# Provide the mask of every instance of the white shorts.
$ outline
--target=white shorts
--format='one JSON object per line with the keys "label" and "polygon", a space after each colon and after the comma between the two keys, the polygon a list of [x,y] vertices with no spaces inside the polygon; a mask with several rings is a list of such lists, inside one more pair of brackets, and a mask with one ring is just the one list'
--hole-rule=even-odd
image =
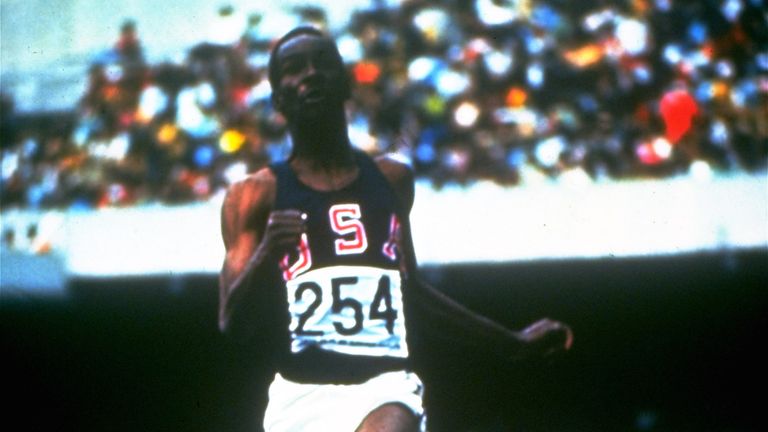
{"label": "white shorts", "polygon": [[265,432],[294,431],[313,432],[343,431],[353,432],[370,412],[386,403],[401,403],[410,409],[420,418],[421,430],[424,431],[426,422],[422,402],[423,386],[421,381],[415,373],[403,371],[395,371],[382,374],[358,385],[302,384],[289,381],[277,374],[269,389],[269,400],[264,419]]}

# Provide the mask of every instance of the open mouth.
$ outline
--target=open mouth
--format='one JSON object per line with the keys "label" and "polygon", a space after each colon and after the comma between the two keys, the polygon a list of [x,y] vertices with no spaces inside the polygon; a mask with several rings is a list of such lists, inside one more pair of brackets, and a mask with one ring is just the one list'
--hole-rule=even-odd
{"label": "open mouth", "polygon": [[316,82],[312,83],[307,82],[300,85],[298,89],[297,88],[300,100],[305,103],[312,103],[320,101],[326,98],[326,87],[321,84]]}
{"label": "open mouth", "polygon": [[302,94],[301,99],[306,103],[314,103],[319,102],[325,99],[325,92],[318,88],[312,88],[314,89],[309,89]]}

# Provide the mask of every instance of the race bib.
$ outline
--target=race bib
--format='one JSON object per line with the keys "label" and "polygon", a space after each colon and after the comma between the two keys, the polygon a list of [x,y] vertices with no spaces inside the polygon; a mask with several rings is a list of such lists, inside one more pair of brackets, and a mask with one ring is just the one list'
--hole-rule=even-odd
{"label": "race bib", "polygon": [[405,327],[402,302],[400,273],[396,270],[388,270],[371,267],[339,266],[311,270],[287,282],[289,310],[291,317],[290,329],[292,338],[291,346],[292,352],[297,353],[313,345],[325,350],[354,355],[407,357],[408,353],[405,338]]}

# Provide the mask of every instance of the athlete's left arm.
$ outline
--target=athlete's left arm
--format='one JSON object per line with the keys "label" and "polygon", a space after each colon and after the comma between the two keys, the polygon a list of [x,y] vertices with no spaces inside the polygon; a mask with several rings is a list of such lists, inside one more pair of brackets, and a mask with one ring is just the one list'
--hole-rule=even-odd
{"label": "athlete's left arm", "polygon": [[435,333],[441,335],[449,334],[451,343],[461,340],[465,346],[498,353],[506,357],[515,358],[523,358],[535,355],[545,355],[564,350],[570,349],[573,339],[572,331],[566,324],[546,318],[537,321],[518,331],[510,329],[461,305],[420,278],[411,233],[409,214],[414,202],[415,192],[413,172],[409,166],[388,155],[384,155],[376,159],[377,165],[392,186],[401,204],[401,212],[399,216],[401,224],[399,247],[404,257],[406,289],[416,311],[429,315],[429,319],[439,323],[440,331]]}

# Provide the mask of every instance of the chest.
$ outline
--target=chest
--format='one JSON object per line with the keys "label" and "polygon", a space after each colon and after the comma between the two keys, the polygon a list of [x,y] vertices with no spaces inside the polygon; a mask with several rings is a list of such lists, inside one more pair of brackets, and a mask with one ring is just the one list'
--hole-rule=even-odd
{"label": "chest", "polygon": [[295,208],[307,214],[306,231],[302,236],[299,247],[296,252],[285,257],[281,265],[284,280],[289,280],[311,269],[338,265],[369,266],[393,269],[399,268],[400,255],[398,249],[400,233],[400,225],[395,206],[385,200],[379,200],[372,197],[361,198],[352,194],[334,194],[334,197],[319,195],[315,195],[296,203]]}

